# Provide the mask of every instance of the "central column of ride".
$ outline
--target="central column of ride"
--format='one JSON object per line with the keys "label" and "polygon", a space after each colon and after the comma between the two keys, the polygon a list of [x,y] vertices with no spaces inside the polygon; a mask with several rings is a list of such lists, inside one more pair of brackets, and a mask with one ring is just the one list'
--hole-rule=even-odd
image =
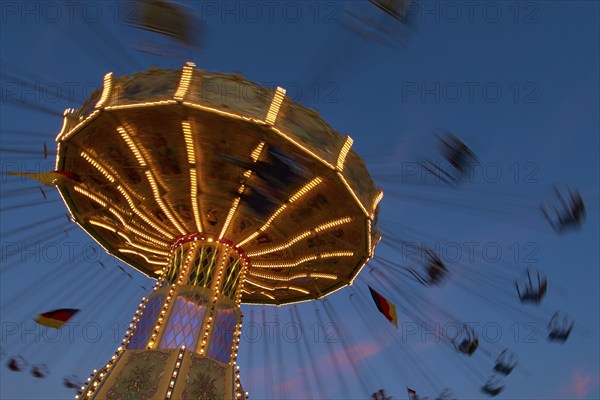
{"label": "central column of ride", "polygon": [[239,307],[241,299],[244,276],[249,266],[249,261],[246,255],[229,241],[200,234],[190,234],[176,241],[173,246],[170,264],[163,272],[151,295],[143,299],[123,342],[109,363],[101,371],[96,371],[93,377],[81,393],[80,399],[225,399],[245,398],[235,364],[239,343],[242,316]]}

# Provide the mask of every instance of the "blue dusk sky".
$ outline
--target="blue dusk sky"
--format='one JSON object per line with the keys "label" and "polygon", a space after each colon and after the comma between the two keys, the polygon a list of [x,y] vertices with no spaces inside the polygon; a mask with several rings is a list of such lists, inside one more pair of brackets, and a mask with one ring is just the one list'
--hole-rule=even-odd
{"label": "blue dusk sky", "polygon": [[[101,367],[117,347],[139,301],[154,283],[132,269],[132,280],[77,227],[64,217],[66,208],[53,188],[45,189],[46,201],[35,183],[5,176],[8,170],[54,170],[53,156],[43,159],[43,144],[53,153],[64,108],[77,107],[99,86],[106,71],[125,76],[153,67],[180,68],[187,60],[208,71],[238,73],[263,86],[287,88],[288,97],[318,111],[333,129],[354,139],[353,148],[363,157],[377,185],[385,191],[378,223],[385,238],[376,250],[376,257],[410,265],[397,241],[433,247],[445,260],[451,275],[442,287],[423,287],[406,276],[384,279],[378,273],[390,275],[376,260],[353,284],[322,301],[296,305],[303,324],[291,316],[292,307],[242,306],[245,325],[238,362],[244,387],[253,399],[316,399],[321,386],[329,399],[365,399],[382,387],[392,399],[407,399],[406,386],[433,400],[443,388],[450,388],[457,399],[482,399],[480,388],[490,375],[496,354],[508,347],[519,356],[518,368],[503,380],[505,387],[498,399],[600,399],[599,157],[600,153],[600,3],[596,1],[422,1],[408,9],[410,25],[403,25],[366,1],[237,2],[195,1],[181,3],[196,19],[194,33],[199,44],[193,51],[161,36],[126,26],[138,3],[107,1],[93,2],[2,1],[0,7],[2,88],[0,113],[2,270],[0,275],[2,336],[0,399],[66,399],[75,393],[62,385],[63,377],[74,374],[85,379],[93,368]],[[415,170],[420,159],[438,160],[436,134],[451,130],[474,150],[479,161],[461,187],[453,188]],[[586,205],[586,218],[580,230],[557,235],[538,210],[542,201],[556,203],[554,185],[564,194],[567,187],[579,189]],[[539,307],[519,304],[512,279],[528,266],[537,268],[548,277],[548,293]],[[456,320],[471,324],[480,337],[481,350],[469,358],[437,339]],[[82,308],[69,327],[57,332],[40,329],[32,320],[38,313],[64,307]],[[575,320],[574,330],[566,344],[548,343],[546,324],[556,310],[563,310]],[[379,314],[368,296],[367,283],[396,304],[399,326],[396,330]],[[19,354],[31,364],[46,363],[50,374],[44,379],[6,369],[8,358]],[[413,311],[436,326],[418,330]],[[164,55],[139,51],[151,47]]]}

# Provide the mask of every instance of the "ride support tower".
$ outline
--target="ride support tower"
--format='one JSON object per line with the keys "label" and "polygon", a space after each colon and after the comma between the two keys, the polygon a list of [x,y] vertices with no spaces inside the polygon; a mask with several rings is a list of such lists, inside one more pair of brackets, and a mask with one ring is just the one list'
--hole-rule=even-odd
{"label": "ride support tower", "polygon": [[[84,388],[80,398],[107,399],[150,398],[194,399],[199,398],[247,398],[240,381],[239,368],[235,364],[237,358],[242,322],[240,307],[244,277],[249,265],[247,256],[226,239],[217,239],[198,232],[181,238],[173,245],[169,265],[162,270],[162,275],[149,297],[142,300],[122,344],[109,362],[100,371],[96,371],[86,392]],[[177,385],[179,376],[188,377],[187,382]]]}

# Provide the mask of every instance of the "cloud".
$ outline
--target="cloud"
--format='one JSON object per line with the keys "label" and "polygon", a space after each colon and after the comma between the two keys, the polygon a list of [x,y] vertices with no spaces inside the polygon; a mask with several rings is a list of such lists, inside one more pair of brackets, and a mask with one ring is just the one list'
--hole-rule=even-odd
{"label": "cloud", "polygon": [[584,398],[593,390],[600,385],[600,378],[598,373],[584,373],[580,371],[575,371],[571,376],[568,386],[564,390],[567,394],[575,396],[580,399]]}
{"label": "cloud", "polygon": [[[380,347],[376,342],[372,341],[364,341],[349,348],[348,351],[349,354],[358,365],[364,360],[376,354],[381,351]],[[340,358],[347,357],[345,349],[342,348],[337,351],[336,357]]]}
{"label": "cloud", "polygon": [[[274,393],[282,393],[293,394],[301,397],[301,393],[305,392],[303,383],[300,377],[300,371],[296,370],[294,373],[295,377],[286,381],[275,386]],[[308,395],[304,397],[308,398]]]}
{"label": "cloud", "polygon": [[[386,350],[395,343],[393,337],[387,336],[381,343],[373,338],[361,340],[357,338],[343,337],[348,345],[347,350],[343,345],[340,331],[337,337],[330,338],[334,341],[327,345],[320,343],[314,346],[310,342],[312,357],[308,354],[301,342],[295,343],[296,349],[291,348],[287,351],[298,350],[302,357],[303,363],[296,356],[296,363],[286,363],[284,372],[279,370],[275,348],[267,361],[266,356],[254,355],[250,368],[242,370],[242,384],[251,394],[255,391],[266,396],[271,393],[277,398],[283,397],[294,398],[313,398],[317,395],[327,397],[329,391],[335,388],[328,384],[337,380],[337,374],[341,374],[349,383],[356,379],[357,374],[348,358],[349,353],[359,372],[366,372],[366,368],[374,368],[369,359]],[[268,375],[272,376],[271,387],[266,387]],[[324,386],[322,394],[318,383]],[[260,344],[249,343],[256,346],[261,348]],[[337,369],[333,357],[337,360]],[[293,354],[287,354],[293,358]],[[321,335],[321,340],[325,339]]]}
{"label": "cloud", "polygon": [[[350,363],[348,361],[347,351],[343,348],[336,349],[333,353],[326,352],[319,356],[315,363],[318,367],[318,373],[325,382],[329,379],[333,379],[334,364],[331,358],[335,357],[340,364],[341,369],[340,373],[345,376],[351,376],[355,373]],[[296,368],[292,373],[293,378],[287,380],[277,385],[274,389],[274,393],[284,393],[305,398],[310,397],[305,384],[302,379],[303,374],[300,368]],[[374,341],[363,341],[352,346],[347,350],[358,367],[365,360],[382,351],[385,348]],[[309,378],[312,378],[312,371],[304,371]]]}

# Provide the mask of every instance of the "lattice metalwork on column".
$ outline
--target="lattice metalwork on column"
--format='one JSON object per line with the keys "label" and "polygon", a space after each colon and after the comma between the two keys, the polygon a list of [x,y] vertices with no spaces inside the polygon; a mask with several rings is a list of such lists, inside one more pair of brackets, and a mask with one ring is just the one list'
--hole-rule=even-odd
{"label": "lattice metalwork on column", "polygon": [[206,237],[198,233],[188,235],[178,240],[173,247],[171,253],[172,257],[170,266],[164,273],[164,280],[168,286],[161,289],[161,298],[157,293],[150,300],[145,314],[140,322],[133,349],[149,348],[162,349],[174,349],[184,347],[221,362],[229,363],[233,352],[236,329],[242,321],[237,295],[241,286],[243,272],[247,269],[248,259],[227,241],[216,240],[212,237]]}
{"label": "lattice metalwork on column", "polygon": [[210,288],[212,284],[213,273],[218,260],[219,251],[212,246],[202,246],[199,250],[194,261],[194,264],[188,280],[188,284],[206,288]]}
{"label": "lattice metalwork on column", "polygon": [[208,297],[199,293],[191,292],[186,292],[178,295],[174,301],[168,321],[164,328],[158,348],[161,349],[170,349],[179,348],[183,346],[187,348],[193,348],[197,345],[203,319],[208,301]]}
{"label": "lattice metalwork on column", "polygon": [[239,258],[235,258],[230,256],[227,263],[228,265],[224,277],[224,281],[222,290],[222,294],[228,297],[233,299],[240,279],[242,263],[241,263]]}
{"label": "lattice metalwork on column", "polygon": [[141,316],[140,320],[137,324],[134,334],[127,348],[131,350],[144,349],[155,325],[166,297],[164,293],[159,292],[151,294]]}

